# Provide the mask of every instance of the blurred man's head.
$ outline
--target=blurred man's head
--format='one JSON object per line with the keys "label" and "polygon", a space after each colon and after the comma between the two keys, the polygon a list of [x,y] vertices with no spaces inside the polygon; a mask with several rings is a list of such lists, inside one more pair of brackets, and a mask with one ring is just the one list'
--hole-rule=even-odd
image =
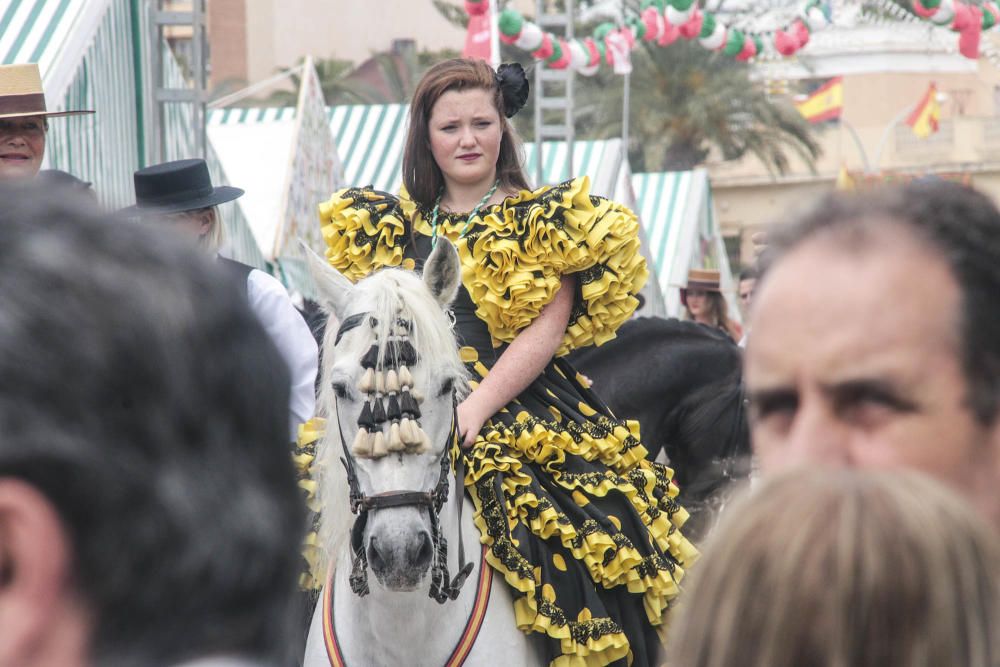
{"label": "blurred man's head", "polygon": [[0,665],[167,665],[203,655],[242,655],[263,660],[286,657],[301,532],[300,501],[286,447],[288,372],[269,339],[234,287],[186,245],[143,226],[106,221],[84,197],[62,201],[33,187],[0,186],[0,338],[0,609]]}
{"label": "blurred man's head", "polygon": [[1000,300],[1000,215],[989,200],[973,190],[944,182],[913,185],[861,196],[837,195],[826,198],[799,222],[770,236],[772,257],[756,293],[751,322],[754,334],[748,346],[746,376],[750,396],[754,446],[764,472],[808,462],[863,467],[908,467],[922,470],[945,480],[967,495],[1000,526]]}

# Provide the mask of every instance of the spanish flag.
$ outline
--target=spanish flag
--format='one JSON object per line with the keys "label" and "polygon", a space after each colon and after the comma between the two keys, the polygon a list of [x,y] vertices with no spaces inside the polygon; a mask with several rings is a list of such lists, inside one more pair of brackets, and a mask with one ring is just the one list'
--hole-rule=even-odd
{"label": "spanish flag", "polygon": [[843,101],[843,77],[838,76],[829,80],[804,100],[795,104],[799,112],[811,123],[816,123],[838,119],[842,113]]}
{"label": "spanish flag", "polygon": [[915,135],[921,139],[926,138],[937,131],[939,127],[940,111],[940,106],[937,100],[937,87],[932,83],[924,96],[906,120],[907,125],[911,127]]}

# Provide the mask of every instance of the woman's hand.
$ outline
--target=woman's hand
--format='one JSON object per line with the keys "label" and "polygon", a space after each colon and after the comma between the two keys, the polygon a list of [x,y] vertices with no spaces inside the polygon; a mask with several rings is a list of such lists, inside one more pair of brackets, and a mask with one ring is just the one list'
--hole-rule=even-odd
{"label": "woman's hand", "polygon": [[458,430],[461,446],[465,449],[470,448],[474,443],[486,421],[493,415],[485,413],[473,393],[457,406]]}

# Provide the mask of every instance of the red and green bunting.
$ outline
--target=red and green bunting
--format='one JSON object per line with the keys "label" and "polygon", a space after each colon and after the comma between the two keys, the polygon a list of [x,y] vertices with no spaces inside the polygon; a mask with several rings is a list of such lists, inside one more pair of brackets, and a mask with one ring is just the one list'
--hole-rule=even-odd
{"label": "red and green bunting", "polygon": [[994,0],[985,0],[978,4],[965,3],[958,0],[911,0],[911,9],[918,17],[959,33],[959,50],[966,58],[979,59],[979,45],[981,33],[994,27],[1000,20],[1000,8]]}
{"label": "red and green bunting", "polygon": [[[808,43],[811,32],[830,24],[829,14],[819,0],[808,0],[791,24],[772,33],[752,34],[735,27],[728,27],[712,13],[702,11],[695,0],[643,0],[640,13],[629,17],[621,27],[610,22],[599,25],[588,38],[569,40],[545,31],[512,8],[505,9],[497,18],[501,41],[527,51],[550,68],[561,69],[570,68],[585,75],[593,75],[602,64],[613,66],[615,57],[625,57],[642,41],[665,47],[680,38],[698,41],[703,47],[743,61],[761,53],[769,46],[781,55],[791,56]],[[470,0],[466,4],[467,11],[474,2]],[[947,3],[953,0],[936,0]]]}

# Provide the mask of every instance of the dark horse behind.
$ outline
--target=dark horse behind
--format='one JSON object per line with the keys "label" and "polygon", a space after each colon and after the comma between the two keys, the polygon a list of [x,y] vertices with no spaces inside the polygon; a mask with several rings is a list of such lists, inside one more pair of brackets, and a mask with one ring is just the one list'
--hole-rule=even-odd
{"label": "dark horse behind", "polygon": [[675,473],[675,479],[681,490],[680,501],[693,516],[684,532],[697,540],[707,531],[732,482],[748,478],[750,457],[749,436],[743,403],[741,350],[723,333],[692,322],[652,317],[642,317],[628,321],[619,328],[616,338],[601,346],[585,348],[570,355],[569,363],[594,382],[593,388],[619,418],[635,419],[640,423],[642,441],[652,459],[663,451]]}

